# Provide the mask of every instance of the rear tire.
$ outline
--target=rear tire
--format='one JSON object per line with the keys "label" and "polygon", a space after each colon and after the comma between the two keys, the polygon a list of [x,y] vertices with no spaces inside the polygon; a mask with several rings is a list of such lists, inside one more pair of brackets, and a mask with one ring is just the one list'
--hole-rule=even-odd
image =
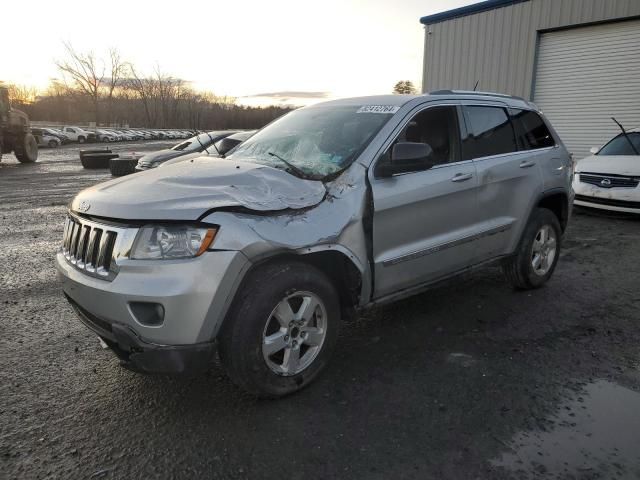
{"label": "rear tire", "polygon": [[502,267],[506,279],[517,289],[532,289],[541,287],[550,279],[556,267],[559,257],[562,239],[562,233],[559,221],[553,212],[544,208],[537,208],[533,212],[526,226],[515,254],[504,261]]}
{"label": "rear tire", "polygon": [[138,160],[133,158],[112,158],[109,162],[109,167],[110,171],[113,176],[123,176],[134,173],[138,162]]}
{"label": "rear tire", "polygon": [[324,273],[310,265],[295,261],[267,265],[252,273],[242,287],[222,328],[219,338],[219,351],[221,362],[232,381],[247,391],[259,397],[279,397],[298,391],[312,382],[327,364],[337,341],[340,322],[340,309],[338,295],[333,285]]}
{"label": "rear tire", "polygon": [[33,163],[37,161],[38,155],[38,147],[35,138],[32,134],[26,134],[21,140],[17,140],[14,151],[15,155],[19,162],[24,163]]}
{"label": "rear tire", "polygon": [[49,148],[57,148],[58,144],[58,143],[53,140],[50,140],[48,143]]}

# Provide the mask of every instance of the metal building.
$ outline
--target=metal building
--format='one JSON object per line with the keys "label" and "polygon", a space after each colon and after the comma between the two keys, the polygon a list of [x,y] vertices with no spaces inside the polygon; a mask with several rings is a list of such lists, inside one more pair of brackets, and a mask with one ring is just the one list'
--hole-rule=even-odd
{"label": "metal building", "polygon": [[422,18],[425,29],[423,76],[423,92],[441,89],[472,89],[478,81],[478,90],[502,92],[533,100],[551,120],[569,149],[578,159],[586,156],[591,146],[600,146],[619,131],[610,117],[615,117],[627,127],[640,127],[640,0],[490,0]]}

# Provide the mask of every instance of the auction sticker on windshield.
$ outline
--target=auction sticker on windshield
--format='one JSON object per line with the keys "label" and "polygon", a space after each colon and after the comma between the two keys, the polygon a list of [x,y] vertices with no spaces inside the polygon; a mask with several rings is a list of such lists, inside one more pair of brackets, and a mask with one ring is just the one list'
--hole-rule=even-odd
{"label": "auction sticker on windshield", "polygon": [[400,108],[399,106],[383,105],[367,105],[359,108],[356,113],[368,113],[389,114],[393,114],[397,112]]}

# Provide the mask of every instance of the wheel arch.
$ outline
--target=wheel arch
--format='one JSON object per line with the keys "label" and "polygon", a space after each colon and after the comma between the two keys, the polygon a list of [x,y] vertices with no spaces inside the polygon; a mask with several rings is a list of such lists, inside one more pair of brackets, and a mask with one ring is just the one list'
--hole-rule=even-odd
{"label": "wheel arch", "polygon": [[277,263],[297,262],[312,265],[326,275],[335,287],[338,294],[341,308],[341,314],[343,318],[352,316],[360,302],[364,278],[364,274],[355,257],[351,258],[348,254],[335,248],[326,247],[322,249],[310,250],[305,252],[295,251],[279,252],[254,262],[243,273],[218,325],[215,330],[214,337],[218,335],[225,323],[236,302],[252,275],[262,269]]}
{"label": "wheel arch", "polygon": [[557,217],[561,227],[562,232],[564,233],[568,224],[570,215],[569,196],[564,190],[561,189],[557,190],[553,190],[543,193],[541,197],[538,200],[534,208],[545,208],[551,211]]}

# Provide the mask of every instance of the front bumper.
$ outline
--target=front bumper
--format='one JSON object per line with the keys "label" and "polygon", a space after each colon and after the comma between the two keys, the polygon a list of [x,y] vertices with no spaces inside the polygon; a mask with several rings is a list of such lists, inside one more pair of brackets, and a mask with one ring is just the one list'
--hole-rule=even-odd
{"label": "front bumper", "polygon": [[[208,343],[213,341],[244,273],[250,264],[242,253],[233,251],[210,251],[195,259],[168,261],[121,260],[117,276],[110,281],[92,277],[72,266],[61,252],[56,255],[56,264],[63,291],[77,311],[84,312],[85,317],[94,319],[91,328],[102,337],[114,341],[105,334],[110,330],[121,331],[121,327],[130,332],[143,343],[172,348]],[[135,314],[135,302],[160,304],[164,312],[162,322],[150,324]],[[102,330],[94,327],[102,324]]]}
{"label": "front bumper", "polygon": [[83,323],[97,334],[100,338],[116,355],[124,367],[135,372],[146,373],[180,374],[187,372],[191,373],[206,370],[211,364],[215,351],[215,343],[211,342],[182,346],[157,345],[143,341],[133,330],[122,324],[115,323],[111,324],[102,320],[83,308],[69,296],[65,295],[67,299]]}
{"label": "front bumper", "polygon": [[640,213],[640,186],[633,188],[601,188],[597,186],[578,181],[579,174],[577,174],[573,184],[573,188],[575,193],[574,205],[598,209],[621,212],[632,213]]}

